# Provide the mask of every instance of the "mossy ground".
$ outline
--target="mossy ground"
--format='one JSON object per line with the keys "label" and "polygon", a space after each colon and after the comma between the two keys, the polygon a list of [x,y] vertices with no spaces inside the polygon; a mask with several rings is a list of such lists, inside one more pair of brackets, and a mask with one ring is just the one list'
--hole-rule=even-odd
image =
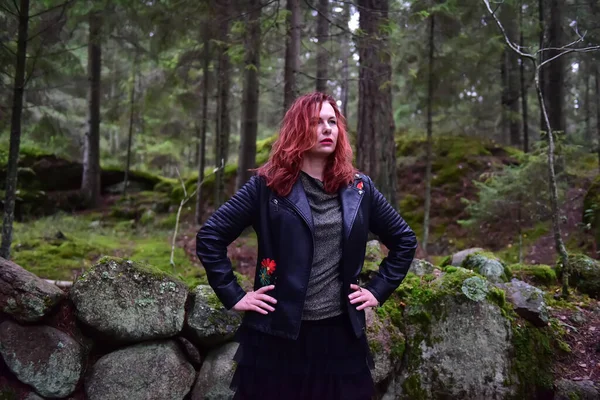
{"label": "mossy ground", "polygon": [[175,223],[173,214],[157,215],[152,222],[143,225],[129,220],[123,221],[109,218],[97,213],[75,216],[59,214],[26,223],[15,223],[12,252],[13,261],[42,278],[60,280],[72,280],[104,256],[114,256],[144,262],[164,272],[175,275],[189,284],[206,282],[204,269],[193,263],[181,247],[176,246],[174,254],[175,272],[170,264],[171,241]]}

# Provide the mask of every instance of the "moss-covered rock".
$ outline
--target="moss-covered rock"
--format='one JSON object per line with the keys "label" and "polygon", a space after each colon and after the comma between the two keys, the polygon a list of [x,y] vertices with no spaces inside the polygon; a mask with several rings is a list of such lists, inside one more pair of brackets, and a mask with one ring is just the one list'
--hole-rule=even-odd
{"label": "moss-covered rock", "polygon": [[389,315],[382,309],[373,310],[372,308],[367,308],[366,311],[367,340],[374,360],[375,368],[372,374],[375,384],[378,384],[388,378],[398,367],[403,356],[405,340],[398,328],[393,324]]}
{"label": "moss-covered rock", "polygon": [[91,368],[85,379],[85,390],[88,400],[146,399],[180,400],[184,398],[192,387],[195,377],[195,371],[193,367],[186,359],[181,349],[175,341],[170,340],[166,341],[150,341],[126,347],[105,355],[98,360]]}
{"label": "moss-covered rock", "polygon": [[33,387],[37,392],[46,397],[55,398],[62,398],[71,394],[75,389],[84,370],[84,350],[72,337],[57,329],[46,326],[22,326],[9,320],[0,323],[0,353],[7,365],[20,381]]}
{"label": "moss-covered rock", "polygon": [[228,310],[223,306],[210,286],[206,285],[199,285],[192,293],[193,297],[191,307],[187,315],[187,325],[190,329],[194,337],[201,346],[208,347],[221,344],[231,339],[241,323],[241,314],[232,310]]}
{"label": "moss-covered rock", "polygon": [[557,284],[557,277],[556,270],[550,266],[541,264],[537,265],[517,264],[509,265],[509,268],[513,277],[540,285],[548,286]]}
{"label": "moss-covered rock", "polygon": [[[581,292],[595,298],[600,298],[600,262],[582,254],[570,254],[568,260],[571,270],[571,274],[569,278],[569,284],[574,287],[576,287]],[[560,276],[562,273],[562,267],[560,263],[556,266]]]}
{"label": "moss-covered rock", "polygon": [[483,252],[478,252],[467,255],[461,265],[464,268],[472,270],[485,277],[492,282],[506,282],[509,278],[509,273],[505,268],[503,262],[496,257],[493,253]]}
{"label": "moss-covered rock", "polygon": [[443,275],[431,279],[426,276],[420,277],[410,274],[382,309],[390,311],[391,320],[400,327],[406,338],[406,351],[400,374],[396,376],[386,395],[398,399],[479,399],[483,398],[510,399],[532,398],[539,388],[548,389],[552,384],[552,356],[558,347],[552,327],[537,328],[520,318],[506,301],[506,293],[472,271],[458,267],[448,267]]}
{"label": "moss-covered rock", "polygon": [[183,327],[184,317],[184,306],[188,293],[186,285],[162,272],[129,260],[105,257],[77,279],[70,292],[70,296],[76,308],[78,319],[114,340],[123,341],[134,341],[170,337],[180,332]]}
{"label": "moss-covered rock", "polygon": [[61,301],[66,298],[66,294],[56,286],[41,279],[13,262],[0,258],[0,312],[9,315],[16,320],[20,322],[34,322],[40,320],[50,312]]}

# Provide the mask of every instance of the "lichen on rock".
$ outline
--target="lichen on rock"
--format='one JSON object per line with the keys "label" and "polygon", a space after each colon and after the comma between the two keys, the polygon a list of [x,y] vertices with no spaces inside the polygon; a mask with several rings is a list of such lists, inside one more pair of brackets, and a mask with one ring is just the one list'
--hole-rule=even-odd
{"label": "lichen on rock", "polygon": [[125,341],[135,341],[170,337],[180,332],[184,322],[185,304],[188,293],[185,284],[159,271],[155,271],[141,264],[128,260],[105,257],[76,281],[70,292],[70,296],[76,308],[78,318],[86,324],[116,340]]}

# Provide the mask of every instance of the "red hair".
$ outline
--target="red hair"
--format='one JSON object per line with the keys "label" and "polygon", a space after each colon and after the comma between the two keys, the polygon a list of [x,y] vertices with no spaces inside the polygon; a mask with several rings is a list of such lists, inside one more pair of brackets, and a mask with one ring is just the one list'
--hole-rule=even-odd
{"label": "red hair", "polygon": [[353,153],[350,144],[346,128],[346,120],[339,110],[335,101],[331,96],[318,92],[314,92],[297,98],[286,113],[281,124],[279,135],[272,147],[269,159],[264,165],[257,169],[258,175],[266,178],[267,186],[278,195],[287,196],[298,178],[301,170],[304,154],[316,145],[317,139],[316,133],[318,116],[323,103],[328,101],[335,111],[338,129],[338,136],[335,150],[328,158],[323,175],[324,188],[326,192],[333,193],[353,181],[353,176],[356,170],[352,164]]}

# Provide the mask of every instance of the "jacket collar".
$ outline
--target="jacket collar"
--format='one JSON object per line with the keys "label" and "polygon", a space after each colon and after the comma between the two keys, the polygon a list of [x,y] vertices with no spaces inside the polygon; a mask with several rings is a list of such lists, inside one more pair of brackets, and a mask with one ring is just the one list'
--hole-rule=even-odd
{"label": "jacket collar", "polygon": [[294,205],[297,210],[306,221],[311,231],[314,236],[314,225],[310,205],[307,198],[300,178],[298,178],[294,184],[291,191],[285,198]]}
{"label": "jacket collar", "polygon": [[[342,214],[344,238],[348,238],[362,199],[364,195],[364,191],[357,188],[355,184],[350,184],[343,187],[338,191],[342,210]],[[302,184],[301,179],[297,179],[286,199],[291,203],[306,221],[314,236],[314,224],[311,209]],[[355,181],[362,182],[362,177],[357,177]]]}
{"label": "jacket collar", "polygon": [[339,193],[342,211],[344,238],[346,239],[349,237],[351,229],[353,225],[362,199],[364,195],[364,191],[356,188],[354,184],[350,184],[340,189]]}

